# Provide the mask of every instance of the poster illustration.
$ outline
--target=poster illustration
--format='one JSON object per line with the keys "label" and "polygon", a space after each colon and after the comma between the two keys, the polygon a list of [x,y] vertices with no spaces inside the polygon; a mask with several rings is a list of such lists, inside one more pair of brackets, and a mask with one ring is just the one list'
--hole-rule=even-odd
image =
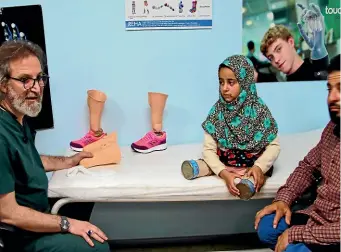
{"label": "poster illustration", "polygon": [[326,80],[327,76],[327,68],[329,60],[340,53],[340,14],[335,11],[340,9],[340,0],[243,0],[243,7],[242,11],[243,15],[243,54],[247,56],[253,63],[256,70],[256,76],[257,82],[314,81]]}
{"label": "poster illustration", "polygon": [[212,26],[212,0],[170,0],[166,1],[154,0],[126,0],[126,18],[125,22],[126,30],[140,30],[163,29],[210,29]]}

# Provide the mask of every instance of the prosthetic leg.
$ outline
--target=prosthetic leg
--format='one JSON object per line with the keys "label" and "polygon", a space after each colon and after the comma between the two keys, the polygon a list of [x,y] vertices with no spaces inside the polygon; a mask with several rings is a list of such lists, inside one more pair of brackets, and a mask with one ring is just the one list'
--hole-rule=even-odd
{"label": "prosthetic leg", "polygon": [[133,15],[136,14],[136,2],[134,1],[132,1],[132,13]]}
{"label": "prosthetic leg", "polygon": [[88,90],[87,95],[88,93],[87,104],[88,104],[90,121],[89,120],[90,128],[88,133],[81,139],[70,142],[70,147],[75,151],[82,151],[85,146],[98,140],[102,138],[106,135],[101,127],[101,119],[104,106],[107,96],[103,92],[96,90]]}
{"label": "prosthetic leg", "polygon": [[155,151],[161,151],[167,149],[166,137],[166,133],[163,129],[163,115],[166,103],[168,96],[167,94],[150,92],[148,94],[148,101],[151,111],[151,121],[152,131],[148,132],[145,136],[136,142],[132,143],[131,147],[134,151],[142,153],[149,153]]}
{"label": "prosthetic leg", "polygon": [[170,10],[175,11],[175,9],[167,3],[164,4],[159,6],[154,6],[156,5],[152,6],[152,9],[157,10],[159,10],[164,7],[168,7]]}
{"label": "prosthetic leg", "polygon": [[211,170],[203,159],[198,159],[200,160],[187,160],[183,162],[181,166],[181,170],[183,175],[186,179],[190,180],[201,177],[205,176],[209,176],[213,175],[213,171]]}
{"label": "prosthetic leg", "polygon": [[197,0],[193,0],[192,3],[192,7],[189,11],[192,13],[195,13],[197,9]]}
{"label": "prosthetic leg", "polygon": [[175,11],[175,9],[167,3],[165,3],[164,6],[167,7],[173,11]]}
{"label": "prosthetic leg", "polygon": [[144,3],[144,14],[149,14],[148,1],[145,0]]}
{"label": "prosthetic leg", "polygon": [[179,13],[183,13],[183,10],[184,6],[183,1],[180,1],[178,6],[179,8]]}
{"label": "prosthetic leg", "polygon": [[[183,175],[186,179],[191,180],[197,178],[206,176],[210,176],[214,174],[213,172],[202,158],[197,160],[187,160],[183,162],[181,166],[181,170]],[[248,200],[254,196],[255,192],[254,180],[253,177],[247,177],[245,174],[242,179],[235,178],[235,182],[234,182],[240,193],[240,199],[244,200]]]}
{"label": "prosthetic leg", "polygon": [[90,115],[90,129],[96,132],[97,131],[102,129],[101,126],[101,120],[102,114],[104,107],[105,102],[107,98],[107,97],[103,92],[95,90],[90,90],[86,93],[88,93],[88,97],[87,101],[89,109]]}
{"label": "prosthetic leg", "polygon": [[121,160],[121,154],[119,146],[117,142],[117,136],[115,132],[108,135],[103,137],[103,138],[84,147],[84,150],[93,154],[93,158],[86,158],[80,161],[80,165],[81,165],[86,168],[94,167],[94,166],[114,164],[119,164]]}

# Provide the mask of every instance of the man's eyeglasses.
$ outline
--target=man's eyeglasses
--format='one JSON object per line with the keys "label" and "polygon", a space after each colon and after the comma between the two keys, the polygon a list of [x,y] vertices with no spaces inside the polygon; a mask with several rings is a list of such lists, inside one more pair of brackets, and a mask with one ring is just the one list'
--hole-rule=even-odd
{"label": "man's eyeglasses", "polygon": [[37,76],[37,78],[36,79],[29,77],[24,76],[26,77],[17,78],[9,76],[6,78],[11,79],[21,82],[23,85],[23,86],[26,90],[31,89],[33,88],[36,82],[37,82],[40,87],[45,87],[43,86],[47,85],[49,78],[49,76],[45,74],[44,74]]}

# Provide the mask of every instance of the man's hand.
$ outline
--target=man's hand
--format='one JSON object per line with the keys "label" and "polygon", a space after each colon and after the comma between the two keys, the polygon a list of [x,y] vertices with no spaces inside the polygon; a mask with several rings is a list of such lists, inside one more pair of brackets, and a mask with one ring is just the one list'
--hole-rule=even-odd
{"label": "man's hand", "polygon": [[220,177],[224,179],[225,182],[230,193],[235,196],[239,196],[241,194],[235,185],[234,180],[236,178],[240,178],[241,180],[241,176],[237,174],[226,171],[228,170],[224,170],[220,173]]}
{"label": "man's hand", "polygon": [[40,155],[45,171],[49,172],[52,171],[56,171],[64,169],[66,169],[79,165],[80,161],[85,158],[90,158],[94,156],[91,153],[87,152],[81,152],[77,154],[70,157],[60,156],[52,156]]}
{"label": "man's hand", "polygon": [[73,167],[79,165],[80,161],[85,158],[91,158],[93,157],[92,153],[88,152],[83,152],[85,151],[81,152],[80,152],[68,158],[68,160],[70,167]]}
{"label": "man's hand", "polygon": [[273,212],[277,212],[276,213],[273,224],[273,228],[277,228],[277,225],[280,219],[284,216],[285,216],[285,220],[288,225],[290,225],[291,217],[291,211],[289,207],[285,202],[281,201],[277,201],[267,206],[261,210],[257,212],[255,219],[255,227],[256,231],[258,229],[258,225],[262,217],[264,217],[266,215],[272,214]]}
{"label": "man's hand", "polygon": [[260,192],[259,191],[264,184],[265,180],[265,177],[261,169],[257,166],[252,166],[254,167],[250,168],[246,174],[247,178],[248,177],[252,176],[254,179],[256,192]]}
{"label": "man's hand", "polygon": [[[70,225],[69,232],[75,235],[77,235],[83,237],[88,244],[93,247],[94,245],[93,241],[90,238],[90,237],[102,243],[108,239],[107,237],[99,228],[88,222],[76,220],[74,219],[69,219]],[[88,234],[89,230],[91,233],[91,235]]]}
{"label": "man's hand", "polygon": [[275,248],[275,252],[281,252],[285,251],[288,245],[289,245],[288,238],[288,229],[284,231],[278,238],[278,240]]}

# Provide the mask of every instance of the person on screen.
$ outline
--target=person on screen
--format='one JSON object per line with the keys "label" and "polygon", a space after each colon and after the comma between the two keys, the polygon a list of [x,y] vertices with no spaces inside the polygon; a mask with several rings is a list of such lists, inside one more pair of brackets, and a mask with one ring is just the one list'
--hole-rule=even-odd
{"label": "person on screen", "polygon": [[301,35],[305,41],[309,46],[311,50],[311,57],[303,60],[299,55],[295,47],[295,44],[293,36],[287,27],[283,25],[276,25],[268,30],[262,38],[260,49],[264,56],[266,56],[274,67],[286,75],[287,81],[302,81],[325,80],[327,77],[327,68],[329,61],[329,57],[324,42],[324,18],[318,6],[311,3],[311,11],[301,5],[297,5],[303,9],[301,20],[305,22],[313,32],[313,36],[308,36],[301,23],[297,24]]}

